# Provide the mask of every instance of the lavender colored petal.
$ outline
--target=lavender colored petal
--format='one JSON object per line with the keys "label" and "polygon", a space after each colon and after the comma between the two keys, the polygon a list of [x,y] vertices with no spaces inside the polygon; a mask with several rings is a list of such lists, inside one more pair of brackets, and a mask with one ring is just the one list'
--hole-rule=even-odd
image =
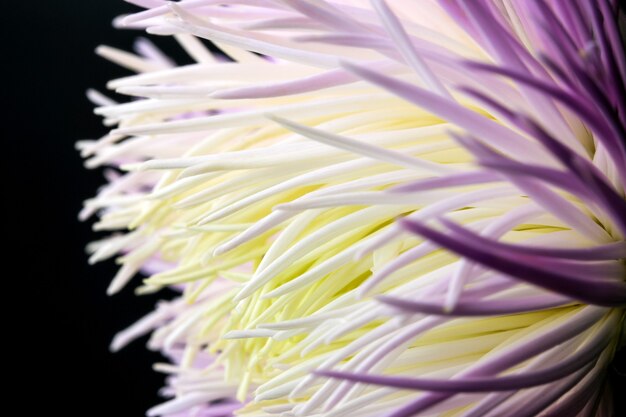
{"label": "lavender colored petal", "polygon": [[214,93],[211,96],[218,99],[254,99],[272,97],[280,97],[310,92],[341,85],[356,81],[355,76],[342,70],[331,70],[324,73],[302,78],[300,79],[255,86],[250,86],[221,90]]}
{"label": "lavender colored petal", "polygon": [[623,306],[626,302],[626,282],[599,282],[595,283],[590,281],[563,275],[557,272],[542,269],[529,265],[525,262],[521,262],[494,254],[459,239],[448,236],[416,222],[402,219],[400,223],[405,229],[420,235],[466,258],[488,267],[524,281],[591,304],[606,306]]}
{"label": "lavender colored petal", "polygon": [[523,164],[512,161],[502,162],[480,161],[480,165],[486,168],[509,175],[525,176],[539,179],[563,189],[583,198],[593,198],[589,191],[584,188],[577,180],[564,172],[553,169],[540,166]]}
{"label": "lavender colored petal", "polygon": [[442,177],[430,178],[413,182],[390,188],[387,192],[414,192],[445,188],[502,181],[496,174],[484,171],[477,171],[475,172],[465,172],[458,174],[454,174]]}
{"label": "lavender colored petal", "polygon": [[[468,377],[489,376],[510,368],[532,357],[576,336],[597,322],[605,314],[606,309],[594,307],[588,307],[576,315],[571,321],[551,329],[550,333],[544,334],[541,338],[535,339],[522,343],[514,348],[498,354],[485,363],[481,363],[462,373],[459,377]],[[429,393],[393,412],[387,417],[408,417],[423,411],[451,397],[454,393]]]}
{"label": "lavender colored petal", "polygon": [[558,380],[574,373],[597,359],[597,355],[603,351],[608,341],[606,335],[601,342],[589,344],[561,362],[540,370],[512,375],[496,377],[474,377],[444,380],[439,379],[399,377],[390,376],[343,372],[328,370],[315,371],[317,375],[363,383],[393,387],[402,389],[457,393],[466,392],[484,392],[517,390],[546,384]]}
{"label": "lavender colored petal", "polygon": [[626,257],[626,242],[622,241],[588,248],[580,248],[572,249],[529,246],[517,244],[498,242],[486,238],[445,218],[439,219],[450,229],[461,237],[495,249],[508,252],[549,257],[565,258],[579,260],[617,260]]}
{"label": "lavender colored petal", "polygon": [[374,84],[378,85],[450,122],[454,123],[467,130],[471,131],[499,149],[512,155],[537,159],[541,159],[539,150],[534,148],[533,144],[518,134],[505,127],[454,102],[409,83],[396,79],[387,76],[359,65],[344,62],[343,65],[347,70],[356,74]]}
{"label": "lavender colored petal", "polygon": [[541,296],[503,300],[485,301],[481,300],[461,301],[458,302],[451,311],[447,311],[443,305],[430,302],[416,301],[387,296],[377,296],[378,300],[393,307],[412,312],[417,313],[457,317],[474,316],[485,316],[515,314],[525,312],[534,311],[558,307],[568,304],[572,301],[566,298],[548,295]]}
{"label": "lavender colored petal", "polygon": [[625,160],[626,149],[621,140],[623,136],[623,130],[616,122],[608,116],[593,108],[582,98],[565,91],[557,87],[512,69],[476,62],[466,62],[465,65],[469,68],[501,75],[534,88],[554,98],[572,111],[586,123],[588,124],[591,129],[597,132],[598,137],[611,153],[615,152],[614,156],[620,156],[621,161]]}

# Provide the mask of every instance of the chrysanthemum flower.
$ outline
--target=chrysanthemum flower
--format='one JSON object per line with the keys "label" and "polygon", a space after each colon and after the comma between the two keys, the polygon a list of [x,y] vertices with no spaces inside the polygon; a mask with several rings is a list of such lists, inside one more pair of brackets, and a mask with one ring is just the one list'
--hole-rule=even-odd
{"label": "chrysanthemum flower", "polygon": [[611,404],[604,376],[624,331],[626,232],[626,85],[626,61],[618,27],[619,2],[606,0],[422,0],[185,0],[175,3],[158,0],[132,0],[146,9],[115,21],[120,26],[146,29],[150,34],[173,36],[197,63],[178,67],[147,40],[137,42],[137,55],[102,46],[100,54],[139,73],[109,82],[110,89],[133,98],[121,104],[93,91],[98,113],[113,130],[100,140],[79,143],[88,167],[109,166],[109,184],[85,205],[84,217],[99,214],[95,229],[117,231],[90,247],[93,262],[117,255],[121,266],[108,291],[120,291],[140,271],[148,276],[136,292],[153,292],[168,287],[180,292],[180,298],[160,304],[155,311],[115,338],[112,349],[118,349],[137,336],[151,332],[150,348],[160,350],[173,361],[156,367],[171,375],[164,393],[168,399],[148,412],[152,416],[222,416],[297,416],[609,416]]}

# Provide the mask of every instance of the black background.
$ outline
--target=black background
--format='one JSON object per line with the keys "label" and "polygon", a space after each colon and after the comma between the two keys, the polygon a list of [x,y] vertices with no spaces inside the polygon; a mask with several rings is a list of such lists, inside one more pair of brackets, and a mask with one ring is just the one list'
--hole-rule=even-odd
{"label": "black background", "polygon": [[[10,47],[2,56],[2,126],[3,156],[2,195],[4,221],[9,230],[4,235],[3,291],[5,318],[2,333],[3,345],[12,351],[3,357],[13,376],[4,378],[24,415],[31,416],[61,413],[65,416],[142,416],[148,408],[158,402],[157,392],[164,379],[151,370],[151,365],[160,359],[159,355],[145,350],[145,338],[116,354],[109,353],[108,346],[113,335],[153,308],[157,297],[135,297],[129,289],[113,297],[107,297],[104,292],[117,267],[110,262],[90,267],[86,262],[83,246],[95,237],[89,226],[76,221],[82,201],[91,196],[103,181],[101,172],[85,170],[74,146],[75,140],[98,137],[106,132],[83,93],[90,87],[103,89],[106,81],[128,73],[94,55],[93,50],[101,42],[128,50],[140,32],[113,30],[110,21],[116,16],[136,9],[120,0],[11,1],[2,26],[4,46]],[[611,371],[620,408],[617,415],[625,415],[623,392],[626,384],[614,368],[625,369],[623,353]],[[159,38],[159,45],[181,59],[170,39]]]}
{"label": "black background", "polygon": [[[31,398],[22,409],[27,417],[54,415],[95,417],[100,416],[130,417],[143,416],[148,408],[160,402],[157,392],[163,383],[163,376],[151,371],[152,364],[161,359],[159,355],[146,349],[144,338],[116,354],[109,353],[108,346],[114,334],[154,308],[157,297],[135,297],[130,286],[113,298],[104,293],[117,268],[112,261],[92,266],[87,265],[84,245],[96,237],[88,225],[76,220],[83,200],[92,196],[103,182],[102,172],[86,170],[74,145],[76,140],[98,138],[107,131],[85,97],[86,90],[92,86],[103,91],[107,80],[130,73],[95,55],[94,49],[102,43],[128,50],[140,32],[114,29],[111,24],[113,17],[138,8],[119,0],[45,0],[40,2],[20,1],[13,3],[9,22],[3,22],[4,46],[10,44],[11,59],[3,59],[2,66],[9,69],[11,76],[4,76],[4,97],[3,144],[9,148],[3,154],[3,183],[12,189],[2,197],[5,206],[15,210],[15,214],[6,219],[14,232],[4,238],[11,240],[17,239],[17,257],[22,265],[17,272],[3,273],[3,279],[12,283],[13,290],[4,292],[5,305],[11,304],[7,319],[16,329],[5,338],[24,357],[15,390]],[[167,48],[173,46],[167,39],[163,39]]]}

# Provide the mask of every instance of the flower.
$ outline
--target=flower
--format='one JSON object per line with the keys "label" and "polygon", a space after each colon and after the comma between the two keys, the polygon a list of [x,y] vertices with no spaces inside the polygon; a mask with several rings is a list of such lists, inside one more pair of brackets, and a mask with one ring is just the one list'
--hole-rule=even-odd
{"label": "flower", "polygon": [[[170,374],[165,402],[149,411],[148,415],[215,416],[236,412],[242,416],[553,416],[609,415],[611,404],[603,377],[624,332],[626,230],[625,59],[617,22],[618,4],[609,0],[533,1],[275,0],[132,0],[147,10],[118,19],[116,24],[174,37],[197,63],[178,67],[147,40],[137,42],[137,55],[102,46],[98,53],[140,74],[110,81],[109,88],[134,99],[120,104],[96,92],[89,93],[107,126],[117,126],[100,140],[78,144],[90,167],[109,166],[109,184],[84,206],[83,218],[99,212],[98,230],[122,231],[90,246],[93,263],[118,254],[121,267],[108,292],[119,292],[140,270],[147,275],[137,293],[173,288],[181,294],[117,336],[111,347],[118,349],[139,335],[152,332],[149,344],[173,360],[156,368]],[[199,39],[212,41],[212,50]]]}

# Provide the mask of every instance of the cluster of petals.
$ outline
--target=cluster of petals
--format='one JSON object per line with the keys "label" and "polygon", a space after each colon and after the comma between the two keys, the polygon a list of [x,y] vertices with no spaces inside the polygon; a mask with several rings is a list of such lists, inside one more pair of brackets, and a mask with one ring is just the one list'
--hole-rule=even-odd
{"label": "cluster of petals", "polygon": [[112,295],[143,275],[138,295],[169,288],[180,294],[117,335],[111,347],[115,350],[149,332],[149,347],[162,352],[170,361],[154,367],[168,376],[164,402],[148,411],[149,416],[184,417],[269,417],[466,416],[610,416],[611,396],[605,373],[623,339],[626,296],[626,61],[618,24],[619,2],[607,0],[197,0],[127,0],[143,10],[116,19],[116,25],[174,38],[195,63],[179,66],[144,37],[137,41],[134,54],[103,45],[97,53],[137,74],[111,81],[107,88],[127,98],[119,102],[96,90],[88,93],[111,132],[101,138],[77,143],[88,168],[105,168],[108,183],[86,205],[80,217],[98,216],[93,228],[111,235],[88,246],[93,263],[115,256],[121,267],[108,288]]}

